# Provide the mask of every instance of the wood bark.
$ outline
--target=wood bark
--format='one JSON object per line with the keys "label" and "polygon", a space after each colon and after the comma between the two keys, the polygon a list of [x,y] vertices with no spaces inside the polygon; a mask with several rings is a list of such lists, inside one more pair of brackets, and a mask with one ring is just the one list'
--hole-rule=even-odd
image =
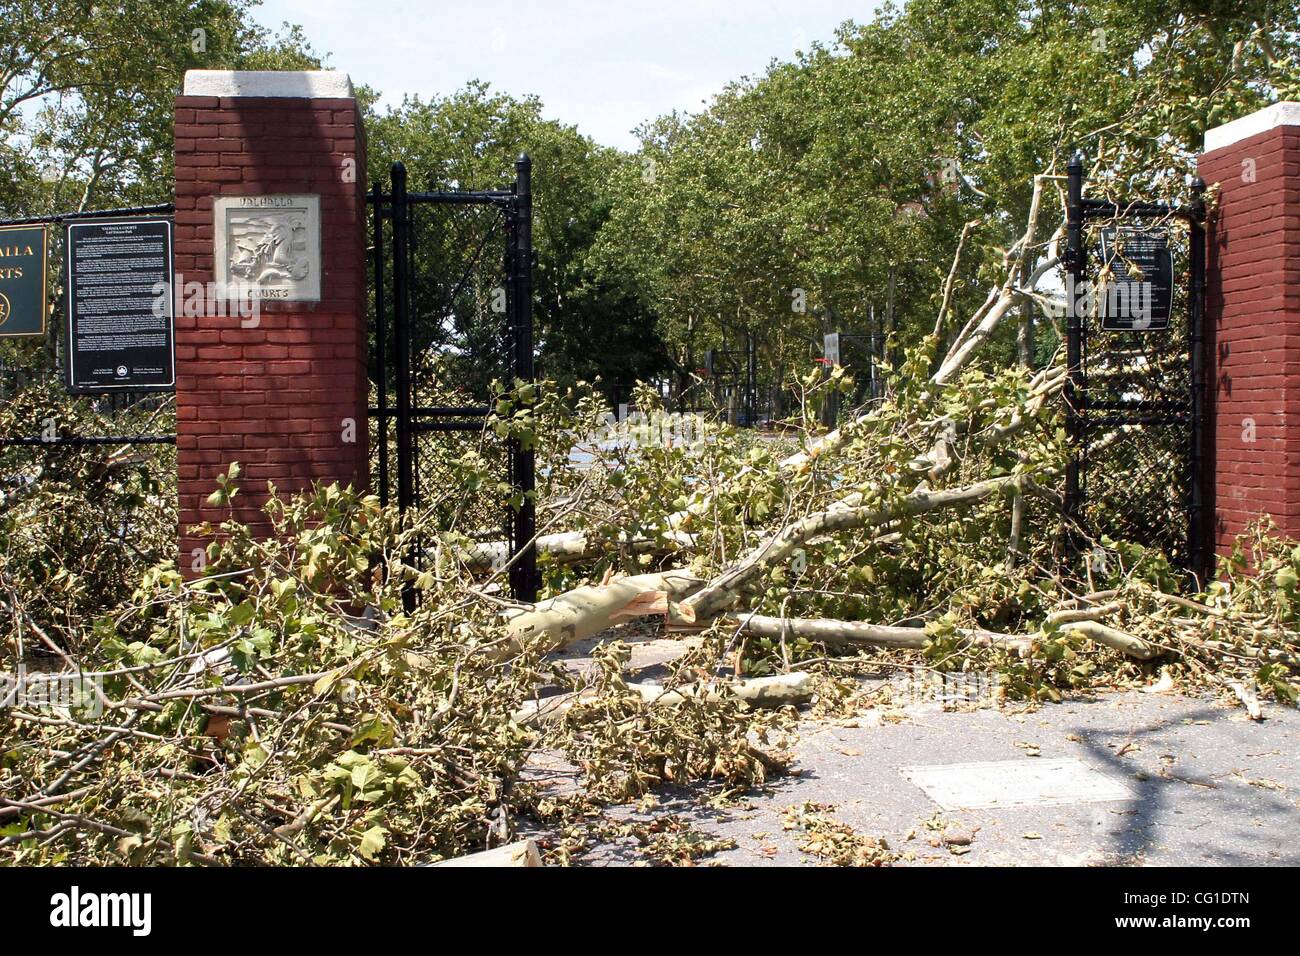
{"label": "wood bark", "polygon": [[918,489],[895,503],[877,508],[863,507],[842,507],[812,514],[788,526],[762,543],[683,602],[700,620],[712,617],[736,601],[742,589],[756,578],[767,565],[785,561],[802,545],[812,539],[844,530],[876,527],[905,516],[914,516],[949,507],[973,504],[1021,481],[1024,476],[1009,475],[958,488],[939,491]]}
{"label": "wood bark", "polygon": [[[767,708],[808,703],[815,691],[814,677],[805,671],[755,678],[740,681],[712,681],[692,683],[672,688],[643,683],[628,683],[628,690],[649,706],[677,706],[689,699],[715,700],[727,696],[734,696],[753,707]],[[512,716],[516,722],[525,725],[546,722],[557,719],[591,696],[593,692],[581,691],[531,701]]]}
{"label": "wood bark", "polygon": [[667,598],[666,615],[670,621],[692,624],[695,618],[670,604],[694,592],[704,582],[683,569],[625,577],[603,585],[584,585],[527,608],[507,612],[506,629],[510,641],[493,655],[501,659],[513,656],[526,645],[549,651],[557,650],[604,630],[619,622],[619,615],[648,595],[662,594]]}
{"label": "wood bark", "polygon": [[534,841],[527,839],[500,847],[439,862],[431,865],[438,867],[544,867],[540,853]]}
{"label": "wood bark", "polygon": [[[777,639],[784,635],[798,637],[836,647],[867,645],[919,649],[924,647],[930,637],[924,628],[827,619],[806,619],[782,618],[758,615],[738,615],[733,622],[745,633]],[[1004,647],[1015,650],[1027,649],[1033,641],[1031,637],[993,632],[979,629],[958,629],[959,635],[976,643]]]}

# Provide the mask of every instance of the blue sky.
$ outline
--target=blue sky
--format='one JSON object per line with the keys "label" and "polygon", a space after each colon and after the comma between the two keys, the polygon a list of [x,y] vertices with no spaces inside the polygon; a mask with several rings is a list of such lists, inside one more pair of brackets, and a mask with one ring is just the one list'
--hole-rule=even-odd
{"label": "blue sky", "polygon": [[631,149],[637,143],[630,130],[642,122],[675,109],[694,112],[731,79],[761,73],[772,58],[787,60],[812,41],[830,42],[838,25],[846,20],[867,21],[877,4],[839,0],[632,0],[499,0],[489,3],[466,0],[265,0],[255,15],[264,25],[275,28],[285,21],[301,24],[317,51],[330,54],[329,65],[383,92],[386,104],[397,104],[405,92],[427,96],[448,94],[474,78],[513,95],[536,94],[544,101],[546,115],[570,123],[603,144]]}

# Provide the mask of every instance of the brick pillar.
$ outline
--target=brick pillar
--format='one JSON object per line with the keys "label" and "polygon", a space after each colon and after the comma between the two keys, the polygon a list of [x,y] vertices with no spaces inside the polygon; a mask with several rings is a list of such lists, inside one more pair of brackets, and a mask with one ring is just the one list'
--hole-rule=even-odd
{"label": "brick pillar", "polygon": [[[177,450],[181,569],[194,573],[194,550],[204,544],[185,533],[196,522],[226,520],[229,511],[206,506],[217,476],[236,460],[243,468],[234,516],[264,535],[271,529],[262,509],[271,481],[281,493],[304,489],[316,480],[364,487],[368,480],[365,145],[361,116],[346,75],[330,72],[272,73],[190,71],[175,105],[175,258],[177,274],[176,365]],[[203,314],[194,316],[189,293],[217,279],[214,242],[223,226],[214,220],[215,198],[246,196],[319,196],[319,301],[260,301],[260,317],[246,318],[205,298]],[[355,422],[355,441],[346,441],[346,420]]]}
{"label": "brick pillar", "polygon": [[1285,534],[1300,539],[1300,103],[1280,103],[1208,132],[1198,171],[1210,187],[1219,186],[1218,208],[1209,221],[1206,313],[1211,339],[1210,352],[1213,383],[1215,537],[1220,555],[1229,552],[1234,536],[1261,514],[1269,514]]}

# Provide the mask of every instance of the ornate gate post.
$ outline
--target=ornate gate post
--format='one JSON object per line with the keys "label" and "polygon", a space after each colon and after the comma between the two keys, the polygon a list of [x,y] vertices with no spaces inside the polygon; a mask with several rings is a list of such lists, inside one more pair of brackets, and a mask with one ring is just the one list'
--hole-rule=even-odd
{"label": "ornate gate post", "polygon": [[191,575],[202,572],[204,541],[186,535],[193,524],[226,520],[231,510],[208,506],[206,499],[233,460],[241,464],[241,494],[234,500],[233,515],[263,535],[272,530],[263,509],[269,481],[282,493],[306,489],[315,481],[365,486],[368,479],[365,140],[359,110],[347,75],[330,71],[288,72],[190,71],[175,105],[175,246],[177,455],[181,569]]}
{"label": "ornate gate post", "polygon": [[1284,101],[1207,132],[1198,172],[1217,194],[1217,207],[1207,225],[1206,313],[1212,380],[1210,395],[1212,407],[1209,457],[1216,547],[1220,554],[1229,553],[1234,536],[1262,514],[1270,515],[1286,535],[1300,538],[1300,103]]}

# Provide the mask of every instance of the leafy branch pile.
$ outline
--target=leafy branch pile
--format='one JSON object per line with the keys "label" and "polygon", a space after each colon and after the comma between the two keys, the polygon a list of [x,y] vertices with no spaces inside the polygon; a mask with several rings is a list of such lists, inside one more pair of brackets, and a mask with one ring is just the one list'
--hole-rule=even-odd
{"label": "leafy branch pile", "polygon": [[[507,836],[518,813],[537,803],[537,788],[526,780],[528,756],[543,747],[581,768],[594,797],[638,795],[660,781],[715,776],[746,784],[763,779],[764,763],[748,740],[739,702],[685,701],[670,712],[629,697],[613,665],[603,668],[592,698],[553,726],[537,729],[515,718],[541,682],[578,688],[573,676],[546,668],[532,649],[502,658],[507,636],[496,600],[486,600],[462,579],[449,582],[401,565],[415,534],[375,500],[329,486],[288,502],[270,502],[278,537],[258,542],[233,522],[215,530],[206,577],[186,583],[167,561],[148,570],[134,595],[90,623],[75,664],[101,673],[103,686],[88,685],[79,706],[55,713],[21,706],[1,711],[6,743],[0,766],[0,844],[14,861],[246,864],[419,862],[466,852]],[[25,607],[9,606],[19,640],[32,624]],[[418,585],[422,600],[410,615],[402,610],[402,589]],[[221,492],[229,498],[239,493],[231,474]]]}
{"label": "leafy branch pile", "polygon": [[[1034,699],[1132,680],[1212,686],[1257,708],[1259,697],[1295,700],[1300,631],[1300,550],[1256,530],[1203,593],[1191,593],[1161,554],[1125,542],[1094,541],[1081,562],[1065,548],[1058,488],[1066,453],[1058,397],[1064,378],[1059,359],[1040,371],[988,362],[982,352],[1023,300],[1043,296],[1021,268],[1061,238],[1038,239],[1038,199],[1023,236],[1004,253],[1003,276],[943,350],[938,332],[906,354],[883,399],[827,434],[811,426],[825,393],[851,383],[817,374],[797,383],[804,411],[781,438],[740,437],[724,426],[668,416],[643,393],[639,420],[615,422],[590,392],[521,386],[503,392],[483,441],[514,437],[541,451],[540,548],[551,597],[526,607],[503,596],[504,545],[441,529],[451,497],[403,520],[371,498],[332,486],[267,505],[277,534],[259,541],[233,520],[213,529],[203,578],[185,581],[169,560],[134,563],[141,573],[129,593],[120,587],[131,558],[91,565],[96,586],[68,606],[57,602],[58,581],[41,572],[40,541],[102,513],[103,505],[39,474],[13,485],[0,545],[7,660],[60,674],[99,673],[76,708],[10,707],[0,711],[0,850],[16,862],[419,863],[504,842],[528,819],[561,834],[554,858],[571,859],[613,826],[602,805],[643,797],[659,784],[715,779],[732,795],[783,769],[778,742],[816,686],[807,672],[831,668],[837,655],[867,653],[891,663],[1000,675],[1007,694]],[[627,682],[619,627],[644,616],[702,637],[661,687]],[[801,824],[827,858],[887,862],[888,853],[809,814]],[[150,499],[120,480],[109,487],[116,525],[170,540],[173,526],[151,524]],[[657,859],[690,860],[713,844],[684,832],[642,832]],[[585,675],[555,665],[550,652],[608,631]],[[821,710],[850,697],[843,681],[823,680]],[[233,465],[212,501],[228,505],[240,492]],[[538,763],[562,766],[573,787],[557,789]],[[519,493],[485,484],[502,509]],[[87,476],[110,459],[86,451]],[[1038,176],[1035,197],[1060,182]]]}

